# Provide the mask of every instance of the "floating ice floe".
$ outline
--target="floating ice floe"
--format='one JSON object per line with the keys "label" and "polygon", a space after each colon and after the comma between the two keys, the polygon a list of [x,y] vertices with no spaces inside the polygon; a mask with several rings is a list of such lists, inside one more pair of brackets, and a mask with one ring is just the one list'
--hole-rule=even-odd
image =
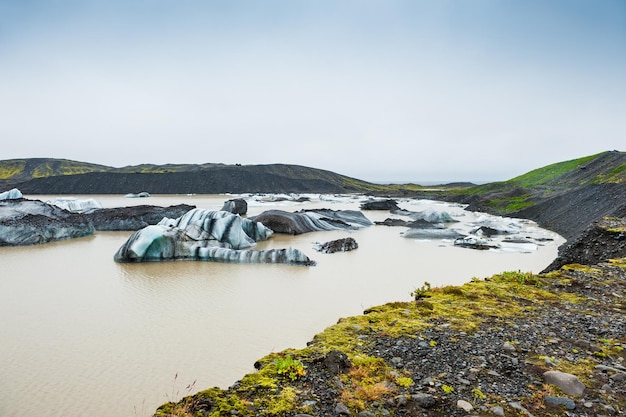
{"label": "floating ice floe", "polygon": [[49,202],[48,203],[64,209],[73,213],[88,213],[103,208],[95,199],[84,199],[80,200],[76,198],[68,197],[61,197]]}
{"label": "floating ice floe", "polygon": [[263,251],[247,250],[259,241],[268,239],[272,235],[273,231],[260,223],[249,220],[228,212],[194,209],[177,219],[164,219],[156,225],[146,227],[134,233],[118,250],[113,259],[118,262],[133,262],[175,260],[190,260],[245,263],[279,263],[303,265],[315,264],[305,254],[295,248],[261,250]]}
{"label": "floating ice floe", "polygon": [[454,240],[454,245],[456,246],[474,249],[480,250],[497,249],[499,248],[499,245],[490,240],[484,239],[479,238],[471,236],[468,236],[460,238]]}
{"label": "floating ice floe", "polygon": [[[436,202],[431,200],[398,200],[399,209],[391,211],[391,216],[383,221],[376,221],[376,225],[394,226],[407,228],[399,234],[405,238],[426,241],[430,240],[441,242],[440,246],[446,246],[453,245],[459,247],[505,252],[529,253],[538,250],[539,246],[543,246],[552,242],[558,237],[552,232],[540,228],[531,220],[505,217],[476,212],[465,211],[466,205],[451,203]],[[407,217],[413,221],[407,221]]]}
{"label": "floating ice floe", "polygon": [[315,210],[304,210],[293,213],[280,210],[268,210],[256,216],[251,217],[250,220],[260,222],[277,233],[290,234],[294,235],[316,231],[345,230],[352,230],[373,225],[373,223],[359,211],[351,210],[341,210],[337,211],[328,209],[319,209]]}
{"label": "floating ice floe", "polygon": [[537,251],[539,245],[531,240],[522,238],[520,239],[504,239],[499,242],[499,246],[501,250],[506,251],[520,252],[529,253]]}
{"label": "floating ice floe", "polygon": [[430,209],[419,212],[397,212],[397,214],[402,214],[407,216],[414,220],[424,220],[431,223],[447,223],[458,222],[458,220],[454,219],[448,212],[435,210]]}
{"label": "floating ice floe", "polygon": [[23,196],[20,190],[16,188],[13,188],[13,189],[0,193],[0,200],[18,199],[23,198]]}
{"label": "floating ice floe", "polygon": [[0,246],[16,246],[40,244],[60,240],[91,235],[95,230],[93,225],[84,215],[71,213],[56,206],[37,200],[13,199],[0,200]]}
{"label": "floating ice floe", "polygon": [[462,238],[466,236],[456,230],[447,228],[430,228],[426,229],[422,228],[410,228],[401,235],[406,238],[417,239],[455,239]]}
{"label": "floating ice floe", "polygon": [[152,196],[147,192],[141,192],[139,193],[130,193],[125,195],[125,198],[146,198]]}

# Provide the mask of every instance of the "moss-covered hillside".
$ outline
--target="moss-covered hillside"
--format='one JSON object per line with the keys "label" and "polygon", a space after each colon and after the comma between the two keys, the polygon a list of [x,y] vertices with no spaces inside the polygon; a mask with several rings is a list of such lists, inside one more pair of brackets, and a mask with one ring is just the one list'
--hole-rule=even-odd
{"label": "moss-covered hillside", "polygon": [[444,193],[443,198],[469,204],[468,209],[515,217],[528,218],[536,221],[542,226],[560,233],[568,239],[576,237],[593,221],[605,216],[611,216],[618,209],[626,204],[626,152],[610,151],[573,160],[556,163],[540,168],[506,181],[493,183],[457,190],[453,193]]}
{"label": "moss-covered hillside", "polygon": [[63,159],[41,158],[31,158],[29,159],[13,159],[0,161],[0,186],[4,186],[34,179],[55,176],[75,175],[96,172],[104,172],[112,170],[113,168],[101,165]]}

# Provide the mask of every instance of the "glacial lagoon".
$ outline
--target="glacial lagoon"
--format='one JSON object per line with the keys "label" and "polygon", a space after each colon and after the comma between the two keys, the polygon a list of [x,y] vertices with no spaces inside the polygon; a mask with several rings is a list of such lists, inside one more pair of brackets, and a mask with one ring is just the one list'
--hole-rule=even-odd
{"label": "glacial lagoon", "polygon": [[[435,210],[449,212],[458,222],[448,226],[464,233],[484,222],[520,231],[517,236],[530,237],[539,244],[504,245],[498,250],[481,251],[455,247],[450,240],[401,238],[404,227],[373,226],[353,231],[329,231],[290,236],[275,234],[267,241],[257,243],[256,249],[296,247],[318,263],[312,267],[258,264],[244,265],[189,261],[122,264],[113,262],[113,255],[132,232],[98,232],[93,236],[36,246],[0,248],[0,339],[0,415],[16,417],[39,415],[53,417],[149,417],[160,404],[212,386],[227,387],[250,371],[258,357],[290,347],[301,348],[316,334],[342,317],[360,314],[365,308],[391,301],[409,301],[411,291],[427,281],[433,286],[459,284],[507,270],[542,271],[555,257],[563,238],[528,221],[500,218],[464,211],[461,206],[424,200],[398,200],[401,208],[412,211]],[[246,196],[249,216],[271,209],[294,211],[310,208],[321,208],[358,210],[363,199],[349,196],[314,196],[310,202],[282,201],[271,196]],[[131,199],[120,196],[74,196],[96,199],[104,208],[143,204],[167,206],[182,203],[218,211],[232,195],[170,195]],[[360,248],[346,253],[324,254],[315,251],[314,244],[344,237],[354,237]],[[386,211],[364,211],[369,220],[380,221],[392,216]],[[24,196],[31,199],[52,200],[58,196]]]}

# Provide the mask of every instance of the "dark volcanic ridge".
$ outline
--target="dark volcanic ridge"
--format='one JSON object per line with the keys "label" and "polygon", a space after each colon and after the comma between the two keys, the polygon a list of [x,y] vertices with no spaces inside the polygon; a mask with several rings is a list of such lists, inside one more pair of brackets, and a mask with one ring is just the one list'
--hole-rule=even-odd
{"label": "dark volcanic ridge", "polygon": [[231,165],[215,164],[193,165],[143,165],[135,167],[116,168],[97,166],[71,161],[34,159],[36,160],[23,160],[19,165],[14,160],[0,161],[0,170],[11,174],[5,174],[0,183],[4,188],[17,188],[26,194],[122,194],[144,191],[154,194],[185,194],[254,193],[353,193],[377,189],[381,186],[324,170],[296,165],[282,164],[258,165]]}

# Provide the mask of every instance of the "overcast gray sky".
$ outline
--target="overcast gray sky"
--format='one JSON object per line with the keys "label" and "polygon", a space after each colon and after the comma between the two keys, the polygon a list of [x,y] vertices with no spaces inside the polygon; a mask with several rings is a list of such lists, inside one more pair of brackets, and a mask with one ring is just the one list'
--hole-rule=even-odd
{"label": "overcast gray sky", "polygon": [[504,180],[544,165],[613,149],[626,150],[626,1],[618,0],[428,0],[308,0],[187,0],[56,0],[0,0],[0,158],[55,157],[116,166],[146,163],[291,163],[321,168],[372,181],[483,181]]}

